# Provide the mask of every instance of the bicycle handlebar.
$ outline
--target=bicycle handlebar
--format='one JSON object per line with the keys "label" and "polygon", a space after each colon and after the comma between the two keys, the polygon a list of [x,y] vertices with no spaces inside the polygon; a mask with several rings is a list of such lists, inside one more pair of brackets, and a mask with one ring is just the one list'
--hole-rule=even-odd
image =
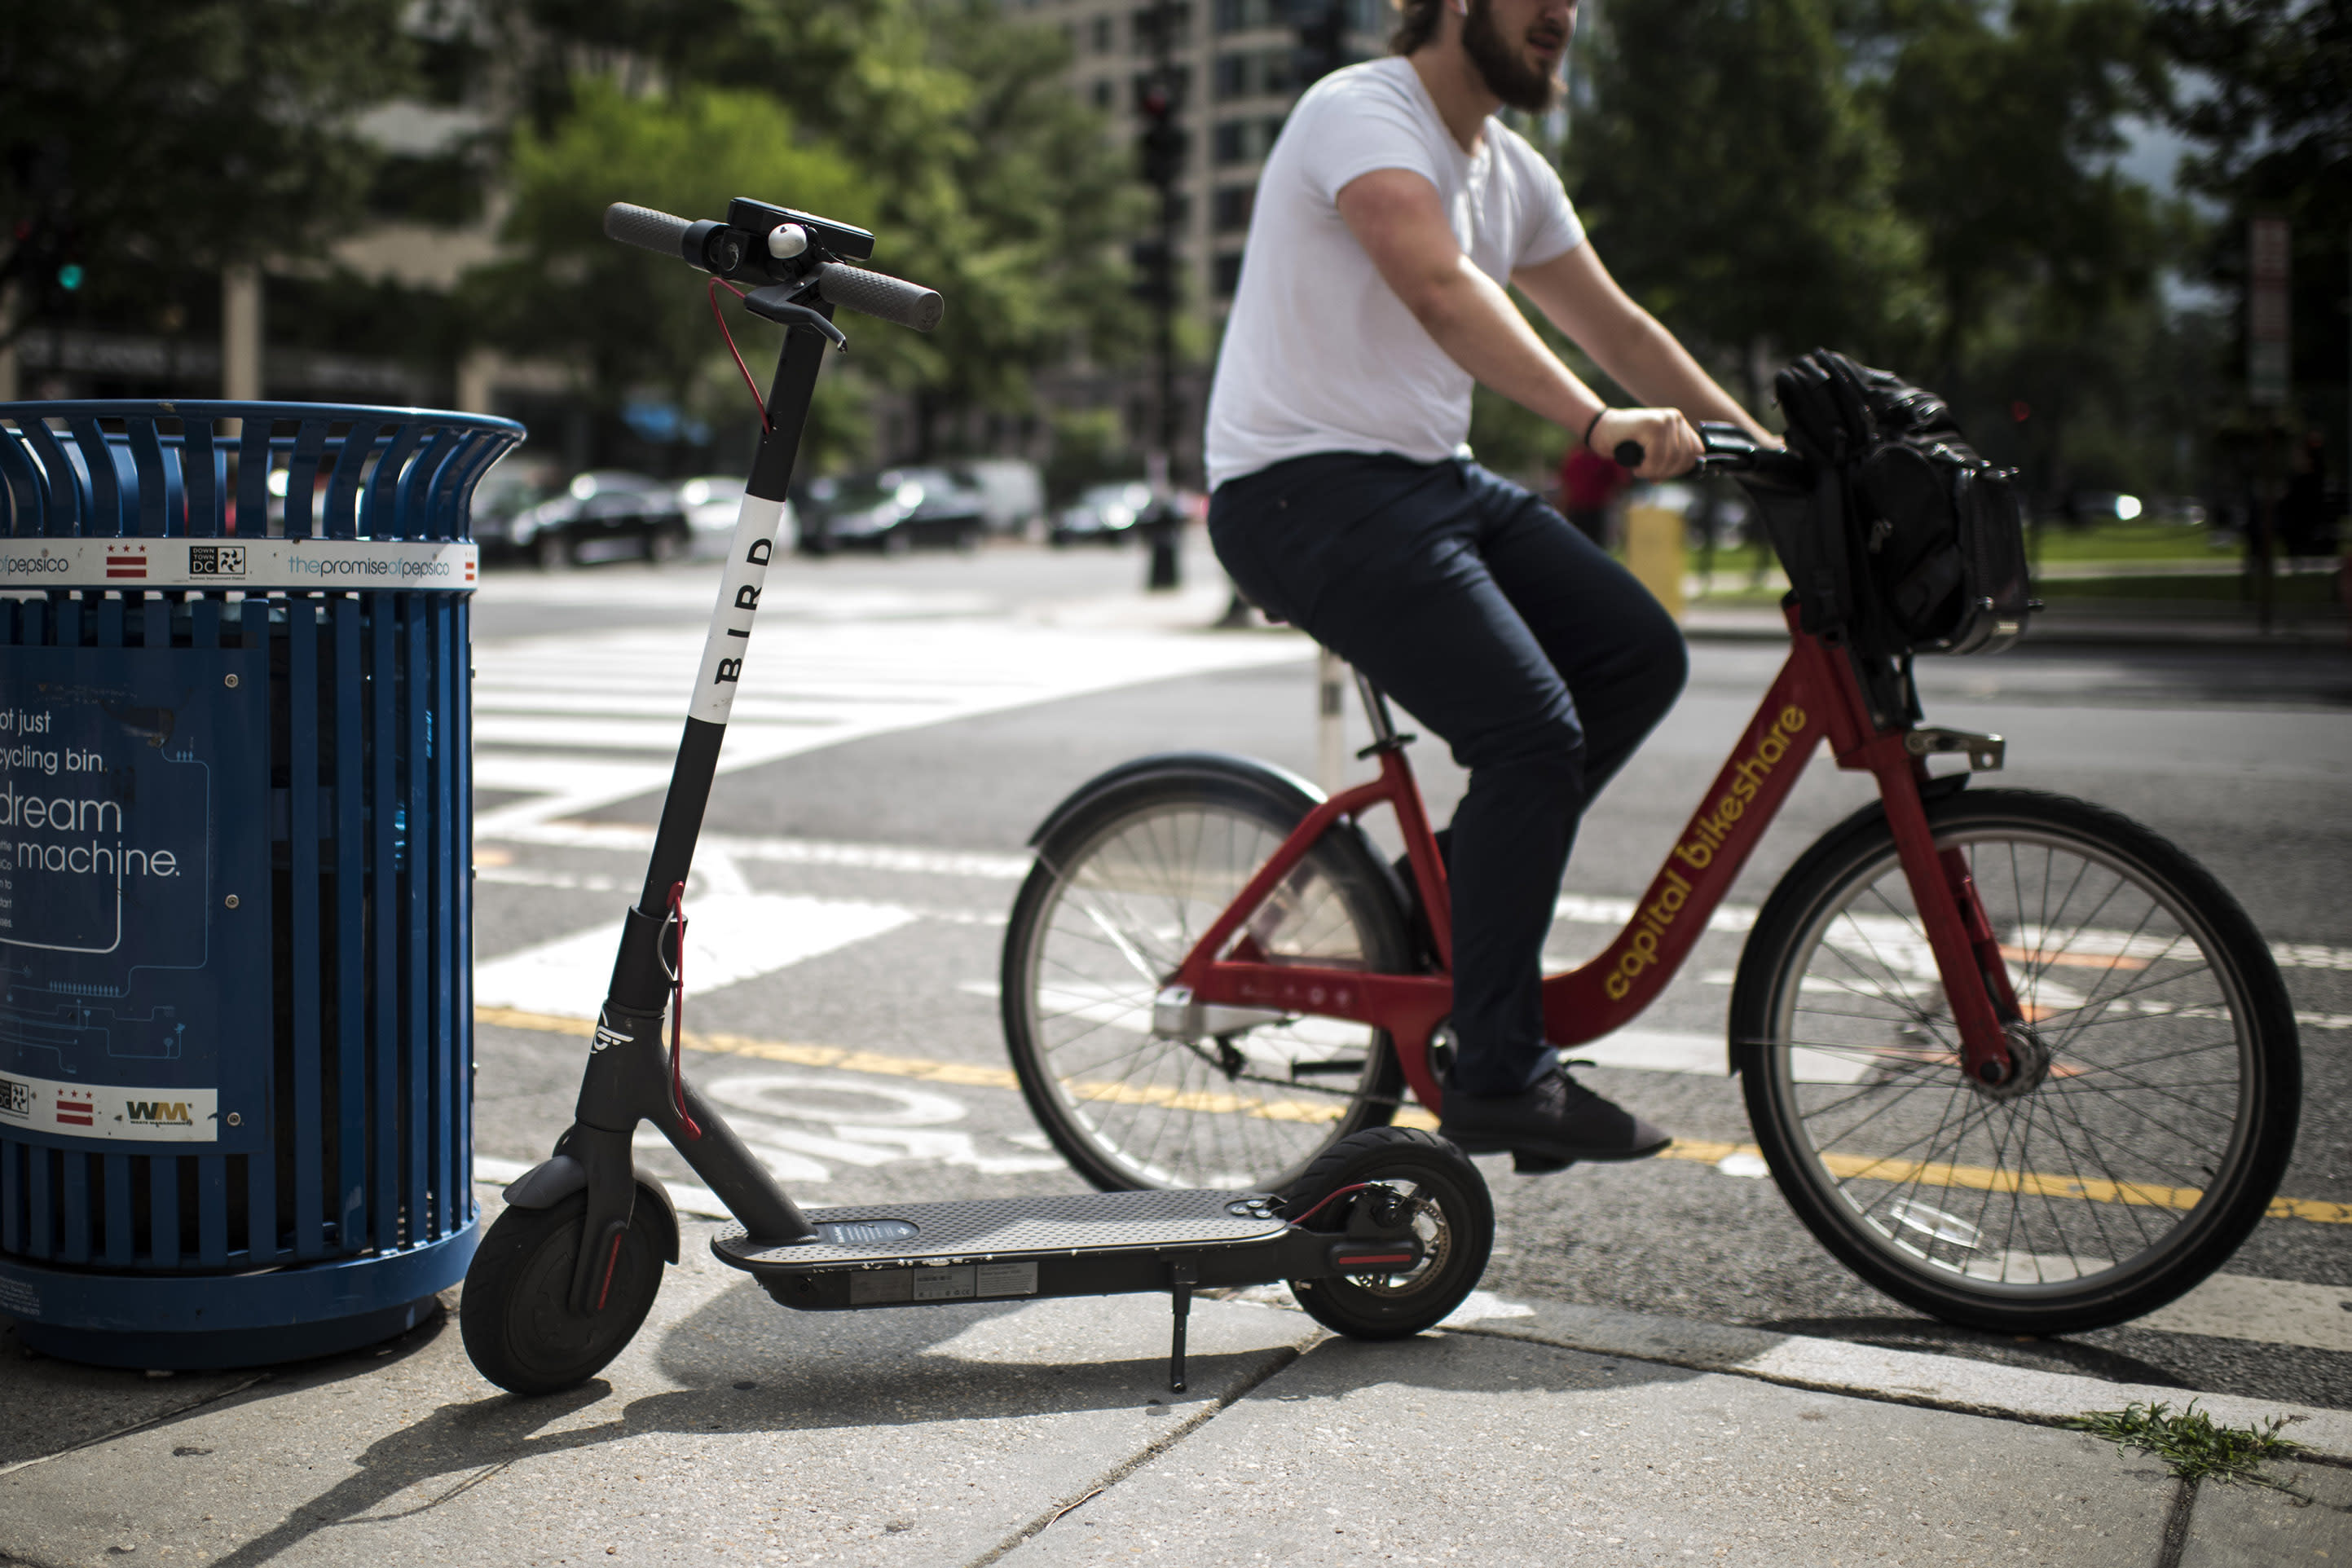
{"label": "bicycle handlebar", "polygon": [[[1784,474],[1804,466],[1804,459],[1784,449],[1760,446],[1738,426],[1720,422],[1701,422],[1696,427],[1703,442],[1703,454],[1692,472],[1735,472],[1768,470]],[[1642,443],[1628,440],[1618,443],[1612,454],[1614,461],[1629,469],[1639,468],[1646,455]]]}
{"label": "bicycle handlebar", "polygon": [[[924,332],[933,330],[943,317],[944,300],[937,291],[906,280],[829,259],[815,266],[813,273],[818,293],[827,302]],[[605,211],[603,229],[611,239],[677,258],[707,271],[708,231],[723,226],[698,225],[668,214],[625,203],[613,203]]]}

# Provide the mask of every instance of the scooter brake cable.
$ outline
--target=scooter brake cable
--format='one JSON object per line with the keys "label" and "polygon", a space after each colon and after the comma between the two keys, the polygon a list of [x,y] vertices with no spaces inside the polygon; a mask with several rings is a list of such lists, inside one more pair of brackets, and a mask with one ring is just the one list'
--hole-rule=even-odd
{"label": "scooter brake cable", "polygon": [[682,1048],[682,1019],[685,998],[684,968],[684,941],[687,926],[683,906],[684,880],[675,883],[669,892],[667,924],[674,923],[676,930],[674,966],[667,954],[663,956],[664,966],[672,984],[671,1009],[670,1074],[673,1104],[681,1126],[690,1140],[700,1140],[702,1130],[688,1110],[683,1094],[681,1058]]}

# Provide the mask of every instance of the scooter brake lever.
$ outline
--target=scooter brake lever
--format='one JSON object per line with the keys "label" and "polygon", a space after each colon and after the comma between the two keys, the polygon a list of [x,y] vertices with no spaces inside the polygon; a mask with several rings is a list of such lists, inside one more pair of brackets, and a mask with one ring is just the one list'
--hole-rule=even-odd
{"label": "scooter brake lever", "polygon": [[813,308],[794,302],[794,296],[806,289],[804,282],[770,286],[744,295],[741,302],[755,314],[787,326],[805,326],[822,333],[839,350],[846,351],[846,335],[832,321]]}

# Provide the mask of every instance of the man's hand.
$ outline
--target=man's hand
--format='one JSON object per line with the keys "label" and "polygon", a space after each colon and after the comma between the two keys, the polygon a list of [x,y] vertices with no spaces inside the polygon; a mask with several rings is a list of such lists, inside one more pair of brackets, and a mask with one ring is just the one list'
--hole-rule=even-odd
{"label": "man's hand", "polygon": [[1684,474],[1696,466],[1705,450],[1699,434],[1679,410],[1670,408],[1612,409],[1601,416],[1591,434],[1589,444],[1598,454],[1615,459],[1617,446],[1629,440],[1641,446],[1643,458],[1633,470],[1639,479],[1656,481]]}

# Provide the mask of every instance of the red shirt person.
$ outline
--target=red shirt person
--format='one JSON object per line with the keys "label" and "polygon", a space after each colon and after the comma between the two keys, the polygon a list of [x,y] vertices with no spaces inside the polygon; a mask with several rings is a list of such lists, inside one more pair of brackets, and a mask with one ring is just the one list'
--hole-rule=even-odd
{"label": "red shirt person", "polygon": [[1560,468],[1561,508],[1569,521],[1595,543],[1607,546],[1608,510],[1612,500],[1633,482],[1630,471],[1580,442],[1570,450]]}

